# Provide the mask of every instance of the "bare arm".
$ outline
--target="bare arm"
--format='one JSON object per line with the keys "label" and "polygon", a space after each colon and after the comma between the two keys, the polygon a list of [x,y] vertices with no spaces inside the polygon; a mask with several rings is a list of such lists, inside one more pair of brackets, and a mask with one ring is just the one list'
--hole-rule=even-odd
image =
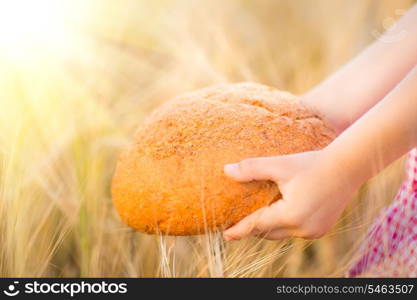
{"label": "bare arm", "polygon": [[332,165],[335,161],[342,162],[346,178],[359,185],[380,171],[389,164],[404,154],[412,148],[417,146],[417,67],[415,67],[398,86],[394,89],[381,101],[360,119],[337,138],[325,151],[331,155]]}
{"label": "bare arm", "polygon": [[380,38],[350,62],[323,82],[303,96],[305,103],[314,109],[331,123],[339,133],[343,131],[379,101],[403,79],[406,75],[417,63],[417,6],[415,6],[395,25]]}

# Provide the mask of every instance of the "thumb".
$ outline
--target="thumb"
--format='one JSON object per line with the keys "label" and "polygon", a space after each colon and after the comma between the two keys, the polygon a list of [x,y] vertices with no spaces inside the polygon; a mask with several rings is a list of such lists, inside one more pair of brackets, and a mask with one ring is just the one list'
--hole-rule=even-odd
{"label": "thumb", "polygon": [[224,167],[224,171],[227,176],[237,181],[244,182],[255,180],[269,180],[276,181],[275,171],[276,167],[276,157],[261,157],[259,158],[250,158],[240,161],[242,162],[231,164],[226,164]]}
{"label": "thumb", "polygon": [[288,210],[287,203],[285,200],[278,200],[269,206],[263,207],[243,219],[233,226],[224,231],[223,235],[226,240],[239,240],[250,235],[262,235],[266,234],[268,236],[270,232],[275,234],[273,236],[269,236],[272,240],[275,236],[278,240],[277,232],[280,232],[283,237],[290,235],[290,229],[284,220]]}

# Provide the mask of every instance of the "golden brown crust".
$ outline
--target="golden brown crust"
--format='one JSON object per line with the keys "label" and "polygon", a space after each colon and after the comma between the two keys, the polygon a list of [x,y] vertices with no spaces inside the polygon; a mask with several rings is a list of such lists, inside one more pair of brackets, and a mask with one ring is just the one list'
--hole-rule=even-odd
{"label": "golden brown crust", "polygon": [[120,156],[113,180],[112,189],[113,200],[122,220],[135,229],[148,233],[158,233],[176,235],[189,235],[227,228],[259,208],[279,199],[280,195],[276,185],[268,181],[244,183],[238,183],[226,177],[223,172],[223,165],[251,157],[280,155],[321,149],[331,141],[334,135],[332,130],[294,96],[288,93],[254,83],[241,83],[239,84],[221,84],[178,97],[164,104],[149,117],[135,134],[134,141]]}

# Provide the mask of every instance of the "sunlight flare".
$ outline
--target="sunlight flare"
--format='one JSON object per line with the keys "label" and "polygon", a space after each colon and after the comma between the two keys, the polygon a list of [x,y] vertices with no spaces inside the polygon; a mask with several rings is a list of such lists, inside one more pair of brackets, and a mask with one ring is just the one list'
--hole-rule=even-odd
{"label": "sunlight flare", "polygon": [[26,58],[34,54],[38,53],[62,50],[68,48],[70,44],[71,37],[76,29],[83,11],[79,1],[59,0],[39,0],[35,1],[27,0],[0,0],[0,54],[10,57]]}

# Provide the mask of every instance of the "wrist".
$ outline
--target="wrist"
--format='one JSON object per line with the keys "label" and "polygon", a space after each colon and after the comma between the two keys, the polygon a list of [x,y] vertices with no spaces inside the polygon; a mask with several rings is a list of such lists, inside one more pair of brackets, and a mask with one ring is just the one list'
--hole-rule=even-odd
{"label": "wrist", "polygon": [[343,154],[338,152],[337,149],[334,149],[331,143],[329,146],[320,151],[320,155],[316,161],[316,165],[320,167],[321,173],[323,177],[334,182],[336,187],[345,190],[355,191],[359,189],[362,184],[368,179],[367,172],[363,167],[358,166],[358,164],[349,157],[343,157]]}
{"label": "wrist", "polygon": [[334,107],[334,104],[330,105],[326,105],[327,101],[322,97],[310,92],[299,97],[302,104],[312,111],[333,129],[336,133],[338,135],[346,129],[350,124],[347,120],[345,120],[338,115]]}

